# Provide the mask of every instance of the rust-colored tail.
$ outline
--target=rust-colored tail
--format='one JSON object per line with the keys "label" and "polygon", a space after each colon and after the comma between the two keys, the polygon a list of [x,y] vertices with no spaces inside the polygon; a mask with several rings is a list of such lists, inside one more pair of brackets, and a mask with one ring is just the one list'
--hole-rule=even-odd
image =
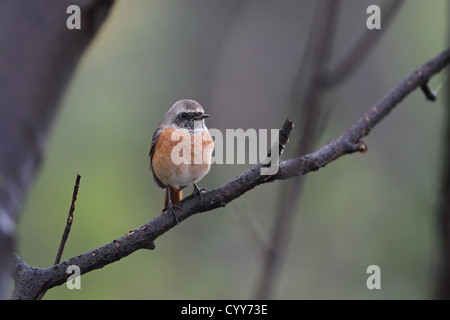
{"label": "rust-colored tail", "polygon": [[164,209],[165,211],[168,207],[168,203],[169,189],[170,187],[170,199],[173,205],[181,201],[182,197],[182,190],[180,190],[171,186],[169,186],[166,188],[166,192],[164,205]]}

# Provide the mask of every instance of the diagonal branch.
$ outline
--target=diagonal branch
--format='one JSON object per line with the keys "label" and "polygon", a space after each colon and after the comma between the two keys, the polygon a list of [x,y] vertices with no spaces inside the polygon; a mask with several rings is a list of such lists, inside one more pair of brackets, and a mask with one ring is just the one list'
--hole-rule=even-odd
{"label": "diagonal branch", "polygon": [[64,230],[60,244],[54,264],[56,265],[56,264],[60,263],[61,258],[68,236],[70,232],[73,220],[73,214],[75,210],[75,201],[76,203],[78,193],[81,176],[80,174],[77,174],[76,181],[74,187],[71,204],[69,211],[68,217],[66,222],[66,226]]}
{"label": "diagonal branch", "polygon": [[[346,154],[366,151],[366,146],[361,140],[407,96],[450,63],[450,47],[422,66],[401,82],[390,92],[357,121],[341,136],[314,152],[300,157],[280,162],[279,172],[273,176],[264,176],[260,174],[261,164],[255,165],[223,185],[203,194],[201,203],[199,197],[189,196],[179,203],[180,207],[178,218],[180,222],[197,213],[209,211],[225,205],[261,184],[290,178],[315,171]],[[15,286],[11,299],[34,299],[43,294],[49,289],[65,282],[68,276],[66,270],[71,264],[79,267],[82,274],[98,269],[123,258],[140,249],[154,249],[154,240],[177,225],[170,213],[165,211],[150,221],[121,237],[105,245],[87,252],[56,265],[44,269],[27,266],[20,258],[16,257],[15,262]],[[288,138],[288,133],[292,127],[292,122],[288,118],[283,126],[285,134],[280,135],[280,144],[285,145],[283,135]]]}

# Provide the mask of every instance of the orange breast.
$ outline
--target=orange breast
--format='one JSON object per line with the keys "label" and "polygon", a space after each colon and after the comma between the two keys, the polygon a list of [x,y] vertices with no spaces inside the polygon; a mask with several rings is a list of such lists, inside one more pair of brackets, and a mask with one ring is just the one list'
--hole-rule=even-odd
{"label": "orange breast", "polygon": [[211,157],[214,146],[212,138],[206,129],[197,133],[191,134],[186,130],[180,130],[173,128],[167,128],[162,130],[156,144],[152,162],[153,169],[156,175],[163,184],[181,188],[201,180],[209,171],[211,163]]}

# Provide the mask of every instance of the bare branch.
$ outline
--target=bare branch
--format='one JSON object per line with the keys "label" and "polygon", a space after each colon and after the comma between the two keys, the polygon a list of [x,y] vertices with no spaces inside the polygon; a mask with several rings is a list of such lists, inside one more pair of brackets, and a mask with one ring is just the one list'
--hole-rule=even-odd
{"label": "bare branch", "polygon": [[[198,196],[189,196],[179,203],[180,208],[178,218],[180,222],[197,213],[209,211],[225,205],[259,185],[277,180],[290,178],[320,169],[332,161],[346,154],[366,151],[366,146],[361,140],[409,94],[424,83],[450,63],[450,47],[415,71],[398,85],[354,124],[342,135],[316,151],[304,156],[280,162],[279,172],[273,176],[262,176],[260,172],[261,164],[255,165],[222,186],[204,193],[201,202]],[[103,246],[77,256],[59,264],[44,269],[29,267],[17,257],[16,261],[15,287],[12,299],[33,299],[44,293],[50,288],[64,283],[67,277],[66,270],[71,265],[77,265],[80,269],[82,274],[98,269],[123,258],[140,249],[154,249],[154,240],[177,225],[173,217],[167,210],[150,221],[121,237]],[[287,129],[292,128],[292,122],[287,118],[283,127]],[[283,141],[280,135],[280,144],[287,144]]]}
{"label": "bare branch", "polygon": [[408,95],[417,88],[428,82],[431,76],[437,73],[450,63],[450,48],[448,48],[440,54],[415,71],[400,83],[390,92],[374,106],[342,135],[318,150],[308,155],[302,157],[281,162],[279,172],[273,179],[286,179],[313,171],[326,165],[336,159],[346,154],[366,151],[367,148],[361,139],[369,134],[372,128],[374,127],[386,116]]}
{"label": "bare branch", "polygon": [[81,176],[80,174],[77,174],[72,197],[71,205],[69,211],[68,217],[66,222],[66,226],[64,230],[59,248],[57,254],[54,264],[55,265],[59,263],[61,259],[62,254],[71,229],[71,227],[73,220],[73,215],[75,208],[75,201],[76,203],[78,193]]}
{"label": "bare branch", "polygon": [[422,87],[420,87],[426,98],[430,101],[434,101],[437,99],[437,95],[430,87],[428,82],[425,83],[420,86]]}

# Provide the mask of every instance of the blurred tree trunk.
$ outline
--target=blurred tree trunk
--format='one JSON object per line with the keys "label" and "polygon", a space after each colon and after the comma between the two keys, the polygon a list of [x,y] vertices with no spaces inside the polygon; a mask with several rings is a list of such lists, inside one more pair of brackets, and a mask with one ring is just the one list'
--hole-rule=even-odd
{"label": "blurred tree trunk", "polygon": [[[54,0],[5,0],[0,3],[0,178],[0,299],[6,298],[9,285],[12,253],[15,249],[15,236],[21,208],[43,158],[50,129],[60,105],[61,98],[79,59],[107,15],[114,0]],[[81,30],[69,30],[66,25],[66,20],[71,15],[66,13],[68,6],[73,4],[78,5],[81,10]]]}
{"label": "blurred tree trunk", "polygon": [[[450,104],[450,81],[448,80],[444,82],[446,94],[447,106],[445,110],[446,114],[444,121],[444,134],[442,146],[442,167],[440,176],[442,180],[441,179],[440,193],[438,197],[437,212],[437,221],[438,233],[440,244],[439,258],[435,288],[435,297],[438,299],[450,299],[450,110],[448,107]],[[450,45],[450,32],[448,32],[448,42]],[[448,5],[448,11],[450,15],[450,2]],[[450,28],[450,19],[448,19],[448,24]],[[447,73],[449,72],[449,68],[447,66]]]}
{"label": "blurred tree trunk", "polygon": [[[333,45],[335,40],[339,16],[343,1],[315,1],[317,6],[306,45],[305,53],[300,62],[296,78],[293,82],[292,93],[291,113],[296,124],[300,129],[300,138],[294,150],[296,155],[304,155],[311,151],[318,140],[327,123],[330,111],[327,105],[327,95],[332,89],[345,81],[364,61],[389,28],[403,4],[404,0],[386,0],[383,7],[384,17],[383,32],[371,33],[363,32],[341,61],[330,71],[330,61],[333,55]],[[269,245],[266,249],[255,293],[256,299],[268,299],[274,296],[277,280],[280,276],[282,265],[288,252],[288,248],[291,242],[295,218],[299,215],[298,208],[299,202],[304,189],[304,177],[299,177],[290,181],[288,185],[281,190],[275,212],[273,225],[270,235]]]}

